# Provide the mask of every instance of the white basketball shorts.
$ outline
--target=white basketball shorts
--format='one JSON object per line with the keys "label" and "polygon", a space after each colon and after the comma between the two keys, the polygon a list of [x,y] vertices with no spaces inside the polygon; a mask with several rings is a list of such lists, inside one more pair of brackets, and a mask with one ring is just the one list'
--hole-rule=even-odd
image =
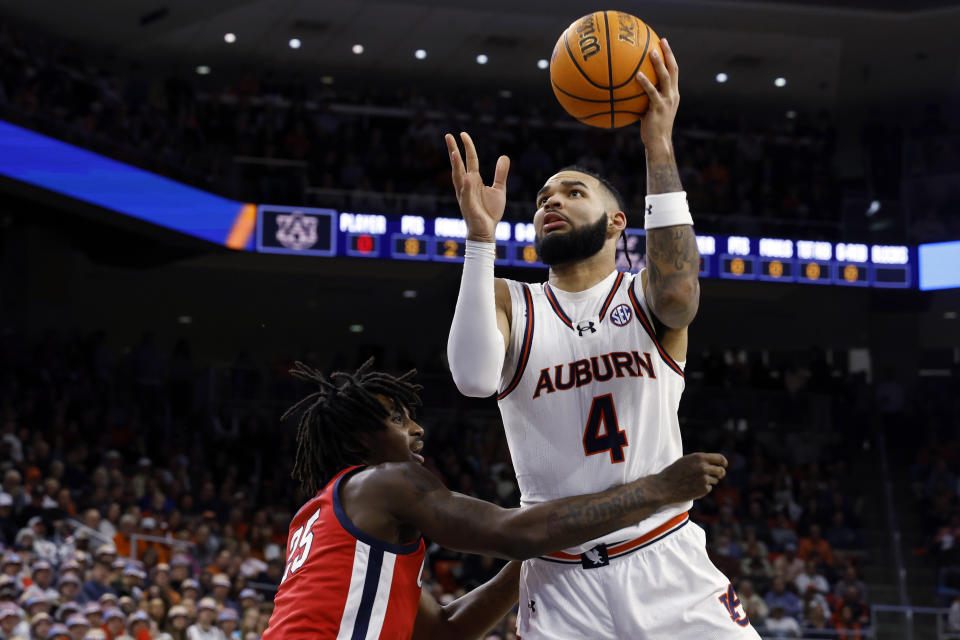
{"label": "white basketball shorts", "polygon": [[[620,555],[608,554],[606,548],[590,550],[584,554],[582,560],[561,562],[538,558],[525,561],[522,566],[517,636],[526,640],[759,640],[727,578],[712,564],[706,552],[704,531],[686,518],[665,534]],[[632,547],[628,542],[610,549]]]}

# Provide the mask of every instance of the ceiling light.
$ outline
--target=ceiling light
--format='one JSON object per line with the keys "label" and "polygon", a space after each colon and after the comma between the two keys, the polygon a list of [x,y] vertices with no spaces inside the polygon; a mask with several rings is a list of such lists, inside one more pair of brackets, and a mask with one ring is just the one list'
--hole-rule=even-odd
{"label": "ceiling light", "polygon": [[544,59],[540,59],[537,63],[537,67],[542,70],[548,69],[549,65],[549,64],[548,60]]}
{"label": "ceiling light", "polygon": [[727,74],[723,72],[719,72],[721,73],[717,73],[715,78],[718,83],[723,83],[727,82],[728,78]]}
{"label": "ceiling light", "polygon": [[289,47],[293,49],[299,49],[301,46],[301,40],[298,38],[293,38],[289,40]]}
{"label": "ceiling light", "polygon": [[200,75],[208,75],[211,71],[210,67],[206,65],[201,65],[196,67],[196,73]]}
{"label": "ceiling light", "polygon": [[483,65],[481,64],[486,64],[488,61],[488,56],[485,54],[479,54],[476,58],[477,63]]}
{"label": "ceiling light", "polygon": [[774,83],[776,87],[784,87],[787,83],[786,79],[782,77],[779,77],[775,79]]}
{"label": "ceiling light", "polygon": [[237,38],[235,34],[231,32],[229,32],[224,34],[224,41],[231,44],[235,42]]}
{"label": "ceiling light", "polygon": [[786,117],[789,119],[795,119],[797,116],[797,112],[794,110],[788,110],[786,113]]}
{"label": "ceiling light", "polygon": [[426,58],[427,56],[427,51],[423,49],[417,49],[414,54],[416,59],[417,59],[421,60]]}
{"label": "ceiling light", "polygon": [[419,293],[415,290],[404,290],[402,294],[404,298],[409,299],[416,298],[418,294]]}
{"label": "ceiling light", "polygon": [[872,200],[866,212],[866,216],[872,216],[877,213],[881,209],[881,205],[880,201],[876,200]]}
{"label": "ceiling light", "polygon": [[499,91],[499,96],[503,98],[511,98],[512,96],[512,91],[511,91],[507,89],[504,89]]}
{"label": "ceiling light", "polygon": [[325,76],[321,76],[320,80],[321,84],[327,85],[331,85],[334,83],[334,79],[332,76],[326,75]]}
{"label": "ceiling light", "polygon": [[352,48],[352,52],[355,54],[359,55],[363,53],[364,51],[364,46],[361,44],[354,44]]}
{"label": "ceiling light", "polygon": [[349,327],[349,331],[352,333],[362,333],[364,330],[364,326],[361,324],[351,324]]}

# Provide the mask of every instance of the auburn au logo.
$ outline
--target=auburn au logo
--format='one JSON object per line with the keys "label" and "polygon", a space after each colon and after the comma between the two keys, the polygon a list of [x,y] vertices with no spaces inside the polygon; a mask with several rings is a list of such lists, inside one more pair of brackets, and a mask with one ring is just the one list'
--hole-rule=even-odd
{"label": "auburn au logo", "polygon": [[720,602],[724,605],[728,612],[732,621],[736,623],[741,627],[745,627],[749,624],[749,620],[745,613],[736,609],[741,606],[741,602],[736,594],[731,583],[726,592],[719,596]]}

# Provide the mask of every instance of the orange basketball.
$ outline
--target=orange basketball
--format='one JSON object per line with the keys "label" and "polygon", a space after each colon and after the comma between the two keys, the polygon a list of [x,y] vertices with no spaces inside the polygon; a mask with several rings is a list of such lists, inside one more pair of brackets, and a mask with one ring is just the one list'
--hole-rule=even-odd
{"label": "orange basketball", "polygon": [[648,98],[634,76],[641,70],[655,85],[659,83],[649,53],[654,50],[660,51],[659,38],[648,25],[634,16],[623,12],[610,10],[593,12],[575,21],[563,32],[554,48],[550,64],[551,83],[556,97],[565,110],[580,121],[592,126],[611,129],[628,125],[637,121],[647,108]]}

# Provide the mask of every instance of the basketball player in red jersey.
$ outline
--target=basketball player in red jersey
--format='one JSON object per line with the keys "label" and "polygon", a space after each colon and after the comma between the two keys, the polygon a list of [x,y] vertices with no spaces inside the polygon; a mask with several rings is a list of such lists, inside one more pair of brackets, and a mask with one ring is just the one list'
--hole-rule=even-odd
{"label": "basketball player in red jersey", "polygon": [[[627,222],[623,201],[615,187],[599,175],[577,167],[560,168],[537,192],[533,217],[538,257],[550,267],[548,281],[534,284],[494,278],[496,227],[504,212],[509,158],[499,157],[492,186],[483,185],[477,152],[469,134],[461,133],[466,163],[452,134],[446,136],[455,190],[468,231],[461,285],[447,348],[453,380],[464,395],[481,397],[496,394],[524,508],[603,489],[657,473],[683,457],[678,411],[684,383],[688,328],[699,308],[699,256],[690,213],[674,156],[672,130],[679,102],[677,62],[666,40],[661,40],[662,56],[654,49],[651,54],[659,86],[639,72],[635,89],[649,95],[649,108],[641,118],[640,136],[646,151],[646,268],[636,274],[617,271],[616,248]],[[692,501],[678,501],[611,533],[523,562],[519,601],[537,606],[519,608],[517,633],[526,640],[588,638],[594,640],[649,639],[758,639],[729,581],[707,557],[704,531],[687,518]]]}
{"label": "basketball player in red jersey", "polygon": [[518,509],[507,509],[448,490],[422,463],[423,429],[410,415],[419,404],[419,386],[410,382],[411,372],[398,378],[369,370],[372,359],[354,373],[335,373],[329,378],[299,362],[292,374],[318,387],[283,416],[301,411],[293,476],[312,497],[291,520],[287,548],[287,563],[264,640],[299,639],[465,639],[477,637],[503,617],[518,600],[519,563],[510,562],[494,579],[442,608],[420,585],[425,553],[421,534],[451,549],[519,560],[581,542],[643,518],[669,502],[703,496],[725,475],[726,460],[719,454],[690,454],[658,474],[601,492]]}

